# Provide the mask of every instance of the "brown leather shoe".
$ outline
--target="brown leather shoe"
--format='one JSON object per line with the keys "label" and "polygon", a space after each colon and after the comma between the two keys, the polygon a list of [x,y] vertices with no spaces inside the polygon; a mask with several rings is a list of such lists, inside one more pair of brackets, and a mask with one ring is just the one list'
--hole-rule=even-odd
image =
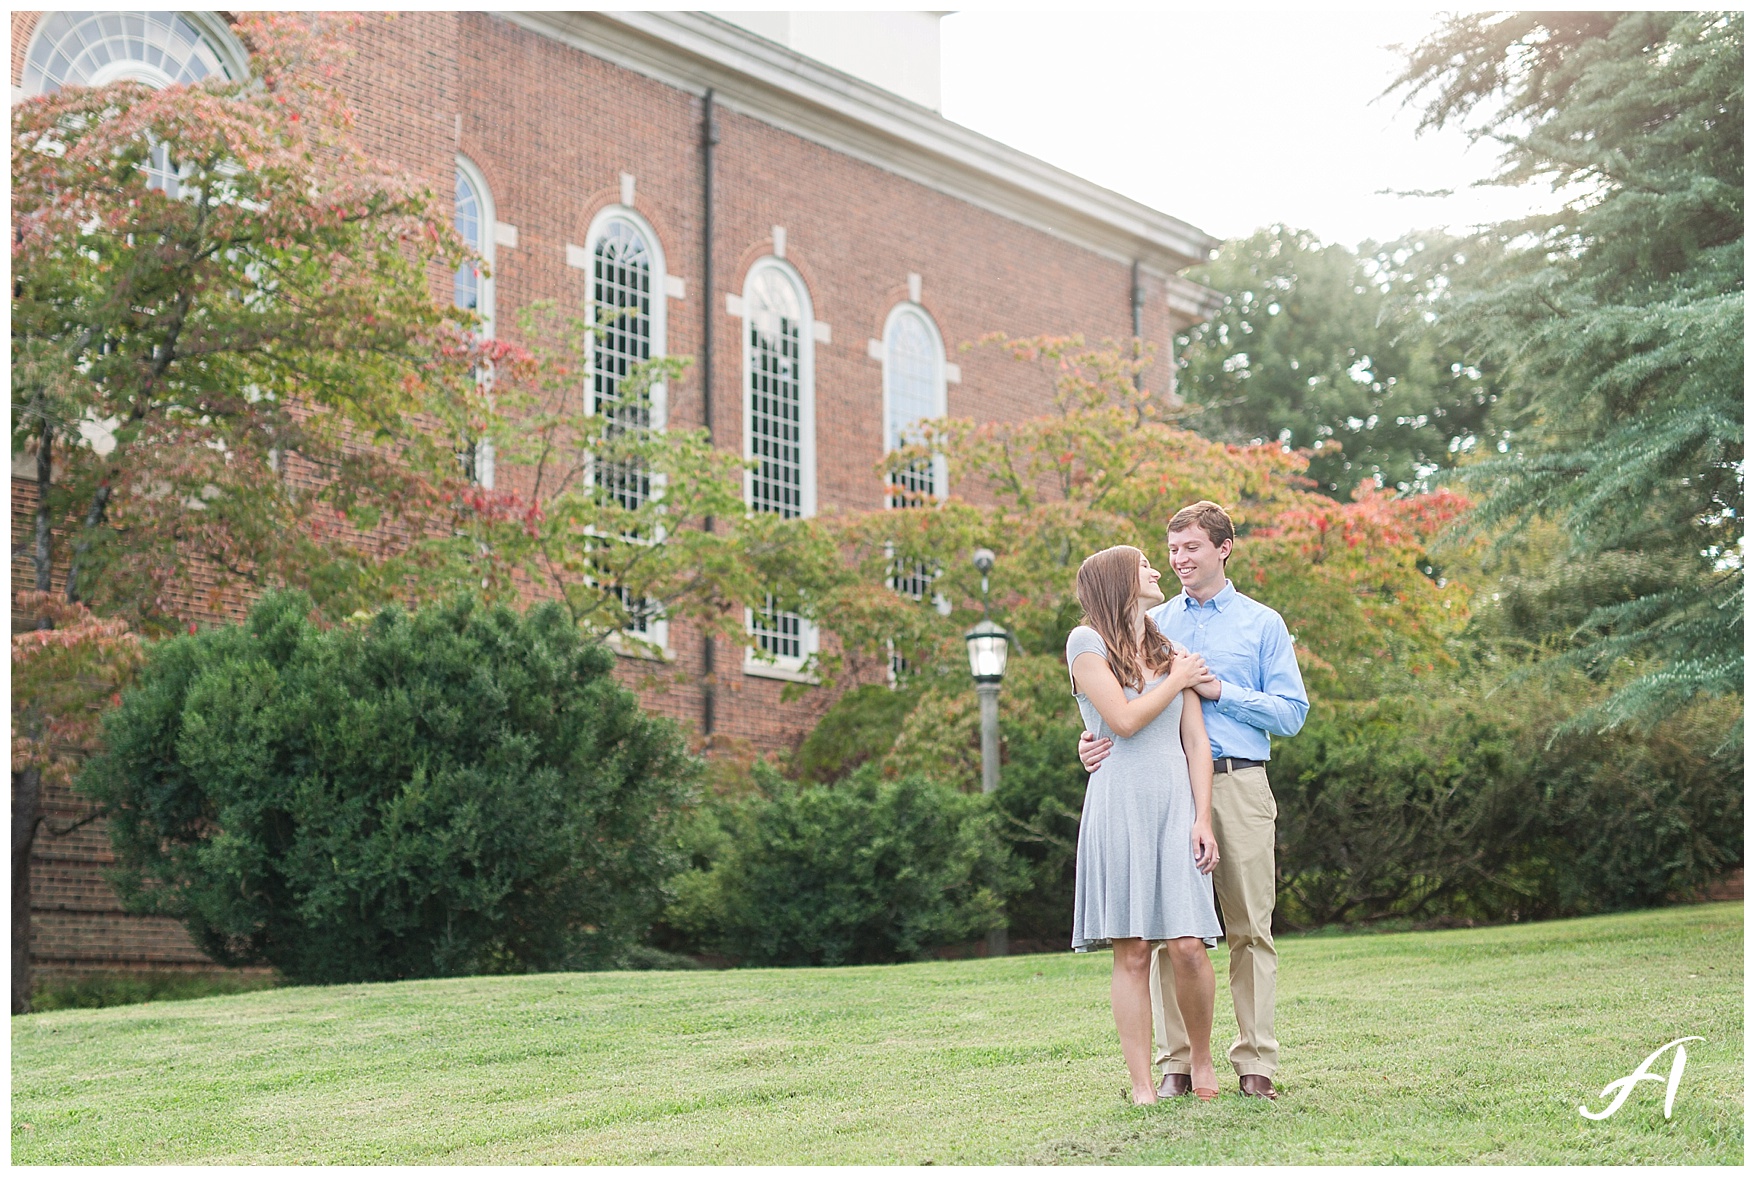
{"label": "brown leather shoe", "polygon": [[1158,1094],[1160,1098],[1170,1098],[1188,1095],[1192,1091],[1190,1075],[1185,1074],[1165,1073],[1158,1088]]}
{"label": "brown leather shoe", "polygon": [[1264,1098],[1271,1101],[1277,1099],[1277,1093],[1270,1078],[1262,1075],[1245,1074],[1239,1077],[1239,1087],[1242,1095],[1250,1097]]}

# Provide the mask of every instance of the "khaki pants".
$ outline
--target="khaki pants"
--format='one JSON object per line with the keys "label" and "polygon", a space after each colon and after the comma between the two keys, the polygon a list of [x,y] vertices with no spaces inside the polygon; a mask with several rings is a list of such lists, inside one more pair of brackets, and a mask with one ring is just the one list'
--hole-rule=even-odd
{"label": "khaki pants", "polygon": [[[1278,1060],[1278,1043],[1274,1035],[1274,1010],[1277,957],[1271,934],[1271,919],[1276,897],[1275,830],[1277,808],[1264,766],[1215,775],[1212,805],[1214,832],[1221,858],[1212,875],[1230,957],[1229,980],[1239,1032],[1227,1055],[1238,1075],[1274,1075]],[[1188,1074],[1192,1047],[1175,997],[1174,976],[1161,944],[1152,952],[1150,988],[1153,1002],[1156,1050],[1154,1060],[1167,1073]]]}

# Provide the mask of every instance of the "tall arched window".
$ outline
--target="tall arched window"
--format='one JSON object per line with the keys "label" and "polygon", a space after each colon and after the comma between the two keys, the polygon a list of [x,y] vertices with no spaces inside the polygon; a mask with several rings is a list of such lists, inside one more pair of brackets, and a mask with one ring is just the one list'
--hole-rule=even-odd
{"label": "tall arched window", "polygon": [[[495,215],[491,192],[480,169],[465,156],[459,154],[456,158],[454,197],[454,226],[464,242],[477,256],[464,261],[454,276],[454,304],[457,308],[476,312],[481,320],[477,329],[482,338],[494,338],[494,293],[492,275]],[[491,439],[484,437],[475,444],[472,476],[484,487],[492,489],[495,483],[495,454]]]}
{"label": "tall arched window", "polygon": [[[592,247],[592,317],[598,331],[593,348],[591,413],[603,419],[603,429],[609,437],[629,431],[638,435],[660,425],[651,395],[644,403],[628,394],[625,384],[633,368],[663,353],[656,337],[654,310],[663,303],[653,298],[655,248],[641,228],[625,216],[608,217],[594,235]],[[651,472],[630,463],[613,466],[601,465],[593,472],[597,482],[625,508],[637,509],[652,497]]]}
{"label": "tall arched window", "polygon": [[[588,309],[594,327],[590,386],[587,395],[587,411],[600,419],[604,436],[641,435],[665,425],[666,388],[662,381],[651,386],[642,400],[627,383],[636,366],[665,354],[666,308],[664,254],[653,229],[634,209],[618,204],[598,214],[588,232],[590,265]],[[633,461],[592,463],[591,477],[595,485],[626,509],[637,510],[663,490],[656,476],[641,463]],[[617,590],[630,617],[627,633],[664,648],[667,629],[655,602],[634,599],[626,590]],[[663,536],[629,536],[628,542],[659,542]]]}
{"label": "tall arched window", "polygon": [[464,242],[478,257],[464,261],[454,276],[454,306],[477,312],[482,318],[481,333],[488,338],[493,338],[492,322],[493,300],[492,280],[494,208],[491,194],[481,171],[466,156],[458,155],[456,161],[454,196],[454,226]]}
{"label": "tall arched window", "polygon": [[[753,464],[746,474],[746,501],[752,510],[778,514],[787,519],[815,514],[814,323],[808,292],[795,270],[777,257],[759,259],[746,277],[743,294],[744,378],[744,455]],[[797,677],[816,648],[816,632],[798,614],[782,610],[771,596],[763,609],[749,612],[749,630],[758,648],[773,658],[772,663],[747,657],[745,672]]]}
{"label": "tall arched window", "polygon": [[[884,338],[884,404],[886,452],[919,442],[920,422],[942,418],[946,411],[946,380],[944,348],[940,334],[930,316],[916,303],[902,303],[892,310],[886,322]],[[920,505],[923,497],[938,497],[944,490],[943,459],[935,458],[916,462],[893,477],[890,506]]]}
{"label": "tall arched window", "polygon": [[[885,451],[889,452],[920,442],[920,423],[944,417],[947,408],[946,365],[942,337],[930,316],[915,302],[898,303],[886,320],[883,343],[884,389],[883,402]],[[925,506],[943,494],[946,480],[943,457],[935,456],[914,461],[892,474],[886,504],[893,509]],[[932,596],[937,569],[904,553],[891,551],[891,588],[920,602]],[[889,659],[892,685],[910,670],[907,663],[893,648]],[[948,602],[937,600],[940,609],[948,609]]]}
{"label": "tall arched window", "polygon": [[237,80],[248,72],[245,52],[222,20],[210,13],[131,12],[46,12],[34,31],[23,72],[22,89],[30,96],[53,93],[68,85],[99,86],[121,80],[133,80],[157,87],[198,82],[215,75]]}
{"label": "tall arched window", "polygon": [[788,518],[814,514],[814,410],[812,324],[808,295],[792,268],[770,257],[757,263],[746,280],[744,297],[745,415],[745,456],[756,464],[746,477],[747,501],[754,510],[776,513]]}

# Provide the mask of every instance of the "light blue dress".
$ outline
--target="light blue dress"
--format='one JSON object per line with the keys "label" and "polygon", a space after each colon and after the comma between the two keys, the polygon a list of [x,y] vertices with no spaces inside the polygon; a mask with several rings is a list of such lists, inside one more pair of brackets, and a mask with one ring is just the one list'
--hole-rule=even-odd
{"label": "light blue dress", "polygon": [[[1088,731],[1115,742],[1113,751],[1089,777],[1077,845],[1072,947],[1080,952],[1122,936],[1152,940],[1197,937],[1213,948],[1222,932],[1215,912],[1212,878],[1197,869],[1191,837],[1196,811],[1180,729],[1184,698],[1179,696],[1139,733],[1127,739],[1116,736],[1075,683],[1074,693]],[[1081,625],[1070,633],[1065,650],[1069,670],[1080,654],[1090,652],[1108,659],[1107,649],[1095,629]],[[1141,692],[1124,687],[1126,698],[1135,699]],[[1182,645],[1172,643],[1178,655],[1189,652]]]}

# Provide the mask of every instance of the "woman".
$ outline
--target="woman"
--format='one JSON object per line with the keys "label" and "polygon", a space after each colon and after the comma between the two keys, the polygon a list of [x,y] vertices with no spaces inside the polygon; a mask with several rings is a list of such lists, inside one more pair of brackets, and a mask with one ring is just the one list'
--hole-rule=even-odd
{"label": "woman", "polygon": [[1082,951],[1108,940],[1114,949],[1110,998],[1136,1105],[1157,1102],[1151,1068],[1150,961],[1153,941],[1168,941],[1177,1000],[1193,1045],[1190,1083],[1202,1101],[1217,1096],[1217,1080],[1210,1051],[1215,977],[1206,952],[1220,936],[1210,874],[1220,855],[1211,827],[1212,757],[1198,699],[1190,688],[1200,675],[1200,662],[1164,637],[1145,613],[1164,600],[1158,573],[1137,548],[1118,545],[1088,557],[1078,571],[1077,594],[1085,618],[1067,639],[1066,654],[1073,687],[1087,729],[1114,742],[1114,750],[1089,780],[1077,846],[1073,948]]}

